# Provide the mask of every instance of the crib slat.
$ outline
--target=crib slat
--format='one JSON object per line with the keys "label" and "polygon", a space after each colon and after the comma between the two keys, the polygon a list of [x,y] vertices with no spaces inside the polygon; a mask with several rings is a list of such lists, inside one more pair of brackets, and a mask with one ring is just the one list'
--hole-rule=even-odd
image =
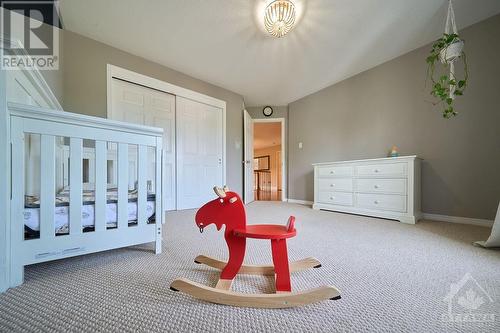
{"label": "crib slat", "polygon": [[102,141],[96,141],[95,146],[96,146],[95,167],[95,232],[106,230],[106,207],[107,177],[107,156],[106,142]]}
{"label": "crib slat", "polygon": [[128,144],[120,143],[118,145],[118,208],[118,228],[124,228],[128,227],[128,174]]}
{"label": "crib slat", "polygon": [[70,204],[69,208],[70,224],[70,235],[77,235],[82,233],[82,184],[83,180],[82,173],[82,139],[72,137],[70,140]]}
{"label": "crib slat", "polygon": [[51,135],[41,135],[41,144],[40,153],[41,157],[40,174],[42,174],[40,188],[40,239],[48,239],[55,236],[54,221],[55,199],[55,137]]}
{"label": "crib slat", "polygon": [[138,188],[137,209],[138,225],[140,226],[146,224],[147,214],[146,216],[147,194],[147,147],[143,145],[138,145]]}

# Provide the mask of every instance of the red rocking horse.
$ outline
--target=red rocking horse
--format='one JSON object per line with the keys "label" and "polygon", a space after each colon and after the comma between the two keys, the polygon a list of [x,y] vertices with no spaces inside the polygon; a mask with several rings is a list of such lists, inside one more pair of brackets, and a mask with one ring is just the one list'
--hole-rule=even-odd
{"label": "red rocking horse", "polygon": [[[335,287],[326,286],[299,292],[292,292],[290,277],[290,273],[312,268],[321,268],[321,264],[316,258],[308,258],[289,263],[287,251],[286,239],[295,236],[297,232],[294,226],[295,217],[290,216],[287,225],[246,225],[246,217],[244,205],[240,197],[234,192],[230,192],[227,187],[221,188],[213,187],[218,198],[209,202],[199,209],[195,216],[196,223],[201,233],[207,225],[215,224],[218,231],[224,225],[226,226],[224,235],[229,251],[229,259],[227,263],[204,255],[197,256],[194,263],[203,264],[221,270],[220,277],[214,289],[210,287],[184,279],[178,279],[173,281],[170,288],[175,291],[181,291],[208,302],[230,305],[263,308],[282,308],[300,306],[328,299],[340,299],[340,293]],[[276,294],[249,294],[230,291],[233,280],[238,273],[246,274],[275,276]],[[271,243],[273,266],[265,266],[243,265],[246,247],[246,238],[269,239]]]}

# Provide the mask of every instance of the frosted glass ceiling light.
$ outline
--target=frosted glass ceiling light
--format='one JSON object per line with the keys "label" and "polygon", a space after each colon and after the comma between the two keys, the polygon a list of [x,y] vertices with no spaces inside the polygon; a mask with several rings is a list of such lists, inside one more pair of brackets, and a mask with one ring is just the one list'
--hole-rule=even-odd
{"label": "frosted glass ceiling light", "polygon": [[268,32],[275,37],[280,38],[286,35],[293,27],[295,22],[296,16],[296,12],[294,4],[289,0],[276,0],[269,4],[265,9],[264,22],[265,27]]}

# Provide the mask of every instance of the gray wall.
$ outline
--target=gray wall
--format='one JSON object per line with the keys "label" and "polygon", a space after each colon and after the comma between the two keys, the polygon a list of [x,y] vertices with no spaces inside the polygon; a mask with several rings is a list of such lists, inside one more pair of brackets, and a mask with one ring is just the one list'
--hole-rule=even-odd
{"label": "gray wall", "polygon": [[246,107],[246,109],[252,118],[253,119],[260,119],[279,118],[283,118],[288,119],[288,106],[271,106],[273,110],[273,114],[269,117],[264,116],[263,113],[263,108],[266,106],[258,106],[254,107]]}
{"label": "gray wall", "polygon": [[[438,109],[432,106],[428,88],[424,87],[426,72],[425,58],[430,49],[430,45],[421,48],[294,102],[289,105],[289,198],[307,200],[313,200],[313,173],[311,163],[362,158],[385,157],[391,145],[397,145],[402,155],[416,154],[423,158],[422,183],[422,202],[423,212],[455,216],[493,219],[500,197],[500,88],[499,80],[500,74],[498,35],[500,31],[500,15],[466,28],[462,31],[469,62],[470,82],[464,96],[455,102],[460,115],[448,121],[442,118]],[[303,142],[303,150],[298,150],[298,142]]]}
{"label": "gray wall", "polygon": [[242,189],[242,170],[241,165],[242,157],[241,140],[242,142],[243,99],[240,95],[186,75],[158,64],[133,55],[110,46],[69,31],[63,31],[63,48],[62,52],[63,62],[62,70],[64,87],[63,92],[63,106],[66,111],[102,117],[106,117],[107,105],[106,67],[108,63],[121,67],[217,98],[226,101],[227,105],[227,182],[230,187],[241,193]]}

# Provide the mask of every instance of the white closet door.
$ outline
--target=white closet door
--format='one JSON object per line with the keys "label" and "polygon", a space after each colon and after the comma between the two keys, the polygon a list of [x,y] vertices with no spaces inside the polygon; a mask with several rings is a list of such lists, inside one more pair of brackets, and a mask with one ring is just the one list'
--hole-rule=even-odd
{"label": "white closet door", "polygon": [[145,125],[164,128],[163,143],[163,157],[164,161],[163,176],[163,193],[165,210],[176,210],[175,181],[175,174],[176,170],[175,161],[175,96],[152,89],[146,100]]}
{"label": "white closet door", "polygon": [[163,147],[164,162],[163,173],[163,199],[165,210],[176,210],[175,182],[175,96],[170,94],[113,78],[112,87],[112,97],[111,118],[114,119],[139,124],[164,128]]}
{"label": "white closet door", "polygon": [[138,124],[144,124],[145,96],[145,92],[146,88],[124,81],[116,79],[113,79],[112,84],[112,103],[111,112],[109,116],[111,119],[133,123]]}
{"label": "white closet door", "polygon": [[177,96],[176,101],[177,131],[176,133],[177,151],[177,209],[186,209],[197,208],[215,197],[212,190],[214,185],[222,186],[223,178],[222,156],[223,152],[223,120],[222,109]]}

